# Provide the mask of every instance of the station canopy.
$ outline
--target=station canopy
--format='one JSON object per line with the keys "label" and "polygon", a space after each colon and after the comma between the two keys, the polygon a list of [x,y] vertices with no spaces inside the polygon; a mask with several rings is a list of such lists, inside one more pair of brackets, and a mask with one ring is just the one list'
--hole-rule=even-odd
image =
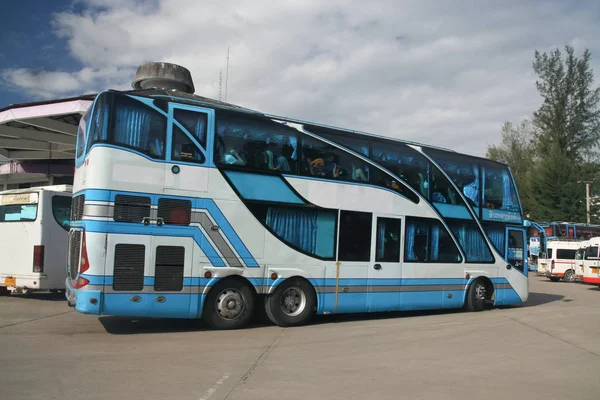
{"label": "station canopy", "polygon": [[38,102],[11,105],[0,110],[0,164],[11,162],[17,162],[24,163],[30,160],[59,160],[74,159],[75,155],[76,139],[77,130],[80,119],[91,105],[95,95],[85,95],[77,97]]}

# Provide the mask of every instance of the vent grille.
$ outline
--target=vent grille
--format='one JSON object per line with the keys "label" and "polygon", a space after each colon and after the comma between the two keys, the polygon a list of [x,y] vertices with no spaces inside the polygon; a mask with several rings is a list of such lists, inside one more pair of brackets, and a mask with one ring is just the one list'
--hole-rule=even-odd
{"label": "vent grille", "polygon": [[150,217],[150,211],[151,205],[150,197],[146,197],[125,195],[118,195],[115,197],[114,212],[114,220],[120,222],[125,222],[142,223],[142,220],[146,217]]}
{"label": "vent grille", "polygon": [[83,194],[73,197],[71,207],[71,220],[74,221],[82,220],[84,213],[85,195]]}
{"label": "vent grille", "polygon": [[158,246],[156,250],[155,280],[154,287],[154,291],[181,291],[183,287],[185,248],[178,246]]}
{"label": "vent grille", "polygon": [[191,201],[187,200],[179,200],[175,199],[161,198],[158,203],[158,217],[163,219],[165,224],[180,225],[189,225],[191,220]]}
{"label": "vent grille", "polygon": [[137,244],[116,244],[115,249],[113,289],[114,291],[139,291],[143,290],[144,284],[145,245]]}
{"label": "vent grille", "polygon": [[81,243],[82,231],[78,230],[71,230],[69,236],[69,250],[67,264],[68,262],[68,274],[70,279],[72,280],[76,279],[78,272],[80,259]]}

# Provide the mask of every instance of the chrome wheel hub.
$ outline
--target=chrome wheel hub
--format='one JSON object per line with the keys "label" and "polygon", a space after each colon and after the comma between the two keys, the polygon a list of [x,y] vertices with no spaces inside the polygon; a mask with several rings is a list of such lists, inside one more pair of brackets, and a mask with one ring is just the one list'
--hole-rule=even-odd
{"label": "chrome wheel hub", "polygon": [[216,303],[216,309],[218,313],[222,318],[227,319],[233,319],[237,318],[242,314],[245,309],[245,304],[244,299],[242,295],[238,290],[234,289],[226,289],[221,292],[217,298]]}
{"label": "chrome wheel hub", "polygon": [[283,313],[289,316],[296,316],[302,313],[306,306],[306,296],[303,291],[298,288],[294,287],[287,288],[282,294],[280,306]]}
{"label": "chrome wheel hub", "polygon": [[476,299],[482,301],[484,301],[486,298],[486,290],[485,286],[480,284],[481,285],[477,285],[476,290]]}

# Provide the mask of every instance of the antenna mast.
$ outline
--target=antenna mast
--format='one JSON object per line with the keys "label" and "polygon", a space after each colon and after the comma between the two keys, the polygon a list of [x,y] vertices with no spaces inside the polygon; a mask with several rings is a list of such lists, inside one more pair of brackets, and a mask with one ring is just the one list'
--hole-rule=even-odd
{"label": "antenna mast", "polygon": [[218,100],[221,101],[222,99],[222,70],[220,70],[219,73],[219,91]]}
{"label": "antenna mast", "polygon": [[225,99],[223,100],[227,101],[228,83],[228,79],[229,61],[229,47],[228,45],[227,54],[226,72],[225,83]]}

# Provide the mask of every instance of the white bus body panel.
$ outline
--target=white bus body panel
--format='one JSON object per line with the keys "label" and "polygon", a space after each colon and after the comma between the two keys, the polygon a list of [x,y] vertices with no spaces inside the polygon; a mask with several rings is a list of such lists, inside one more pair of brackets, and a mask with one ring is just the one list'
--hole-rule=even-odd
{"label": "white bus body panel", "polygon": [[[0,286],[6,286],[5,283],[12,278],[16,279],[16,285],[8,288],[35,290],[42,290],[65,289],[64,281],[67,249],[67,240],[68,232],[58,224],[54,217],[52,207],[52,196],[65,196],[70,198],[71,194],[70,186],[56,186],[54,187],[45,187],[43,191],[36,188],[5,191],[0,193],[0,197],[12,194],[20,194],[33,193],[37,198],[37,215],[35,221],[11,222],[0,222]],[[42,273],[33,272],[34,246],[44,246],[44,267]]]}

